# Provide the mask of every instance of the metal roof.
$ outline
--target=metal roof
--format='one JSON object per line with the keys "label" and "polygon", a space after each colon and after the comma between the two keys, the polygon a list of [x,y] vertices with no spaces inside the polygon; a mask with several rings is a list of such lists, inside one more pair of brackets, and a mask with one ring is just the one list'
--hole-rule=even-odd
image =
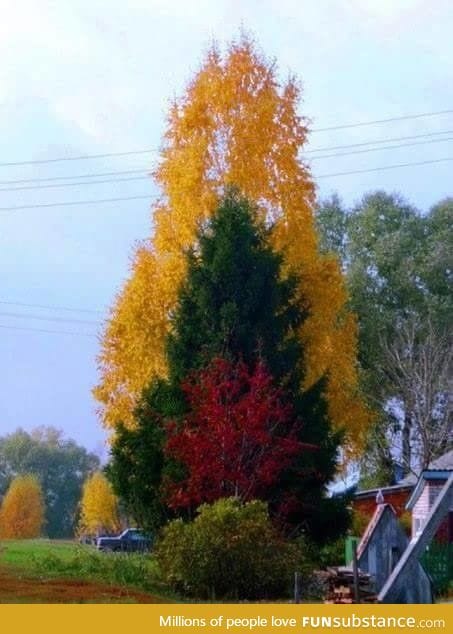
{"label": "metal roof", "polygon": [[415,488],[412,493],[406,505],[406,509],[411,510],[414,506],[419,498],[425,486],[425,482],[431,480],[437,480],[446,481],[451,475],[453,470],[449,469],[445,470],[436,470],[430,469],[422,472],[420,477]]}

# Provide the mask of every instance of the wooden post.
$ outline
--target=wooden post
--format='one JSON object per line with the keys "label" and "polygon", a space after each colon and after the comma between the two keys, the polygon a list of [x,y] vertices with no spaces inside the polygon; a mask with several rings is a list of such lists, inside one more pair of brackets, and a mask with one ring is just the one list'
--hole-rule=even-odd
{"label": "wooden post", "polygon": [[353,563],[353,568],[354,590],[354,598],[356,603],[360,603],[359,584],[358,564],[357,557],[357,545],[354,541],[352,545]]}
{"label": "wooden post", "polygon": [[300,584],[299,573],[295,571],[294,578],[294,603],[299,604],[300,602]]}

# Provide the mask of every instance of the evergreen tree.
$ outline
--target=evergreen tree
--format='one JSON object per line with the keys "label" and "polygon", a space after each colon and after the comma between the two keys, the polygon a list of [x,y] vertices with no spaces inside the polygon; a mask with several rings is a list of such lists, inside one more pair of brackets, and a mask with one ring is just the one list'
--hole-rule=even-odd
{"label": "evergreen tree", "polygon": [[167,345],[168,364],[171,384],[178,385],[192,371],[205,367],[216,355],[235,361],[240,360],[253,365],[262,358],[278,383],[292,390],[298,390],[302,379],[301,368],[302,354],[300,338],[295,334],[305,316],[296,298],[297,280],[291,276],[281,280],[282,257],[273,251],[269,243],[270,232],[258,218],[249,204],[232,189],[226,196],[217,212],[199,236],[197,246],[188,253],[188,271],[187,278],[180,291],[177,305],[172,317],[172,326]]}
{"label": "evergreen tree", "polygon": [[[216,358],[226,359],[230,363],[244,363],[252,370],[261,360],[269,370],[276,388],[281,390],[300,424],[297,438],[301,445],[316,445],[315,449],[298,453],[262,496],[269,503],[271,513],[285,532],[305,532],[320,541],[336,535],[346,528],[348,517],[343,505],[337,501],[334,506],[326,496],[326,485],[334,476],[341,434],[332,431],[324,395],[325,379],[319,381],[306,392],[302,392],[304,360],[304,349],[296,333],[308,313],[297,298],[298,281],[290,275],[282,279],[282,257],[271,249],[269,237],[271,230],[260,221],[255,210],[232,189],[224,199],[213,218],[200,230],[196,246],[188,254],[188,275],[180,290],[178,303],[171,317],[171,331],[167,340],[168,380],[153,384],[144,396],[142,405],[136,413],[138,423],[134,431],[128,432],[131,443],[147,443],[153,467],[145,460],[139,465],[148,478],[155,478],[155,501],[161,501],[165,483],[178,480],[182,469],[165,455],[162,419],[179,421],[181,426],[190,409],[181,385],[190,377],[194,377]],[[125,433],[124,429],[111,450],[114,460],[110,469],[118,471],[118,452],[124,454],[128,452],[121,444]],[[137,486],[135,492],[144,502],[145,490]],[[316,519],[321,516],[326,520],[321,527]],[[134,485],[129,473],[129,486]]]}
{"label": "evergreen tree", "polygon": [[[110,449],[110,461],[106,468],[106,474],[129,515],[144,529],[153,532],[172,516],[163,500],[162,483],[170,462],[165,458],[163,449],[165,441],[164,416],[157,411],[165,411],[165,403],[170,400],[168,386],[164,381],[155,381],[135,412],[136,426],[133,430],[123,425],[119,425]],[[152,401],[152,407],[147,403]]]}

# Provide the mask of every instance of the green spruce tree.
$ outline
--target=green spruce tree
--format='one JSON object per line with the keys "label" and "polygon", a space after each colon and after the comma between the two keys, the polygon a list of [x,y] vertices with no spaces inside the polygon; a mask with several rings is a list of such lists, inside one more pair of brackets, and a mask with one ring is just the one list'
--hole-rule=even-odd
{"label": "green spruce tree", "polygon": [[[179,300],[171,320],[172,329],[167,342],[169,373],[168,381],[152,385],[143,398],[144,403],[137,412],[137,429],[127,434],[139,442],[150,442],[149,426],[161,425],[156,419],[156,411],[161,419],[181,417],[188,409],[181,386],[183,381],[197,371],[208,366],[214,357],[222,357],[234,362],[240,359],[252,367],[262,359],[271,373],[277,386],[283,391],[300,423],[300,442],[314,444],[313,450],[302,452],[269,490],[266,497],[271,513],[286,533],[297,534],[303,532],[321,542],[339,535],[347,526],[348,516],[343,499],[333,501],[326,496],[326,484],[334,478],[337,453],[341,440],[340,434],[332,431],[323,394],[324,380],[320,381],[307,392],[302,392],[304,352],[296,333],[306,316],[306,309],[295,300],[296,279],[290,276],[282,278],[282,258],[270,248],[269,234],[272,228],[266,227],[249,203],[233,190],[227,194],[213,218],[200,231],[196,248],[188,253],[188,273],[179,295]],[[157,500],[163,493],[162,485],[166,480],[178,477],[178,465],[172,464],[164,457],[164,434],[158,433],[154,438],[158,469],[153,471],[157,476],[153,490]],[[118,437],[113,448],[112,474],[117,468],[119,456],[125,450],[119,444],[125,440]],[[150,470],[145,459],[139,468]]]}

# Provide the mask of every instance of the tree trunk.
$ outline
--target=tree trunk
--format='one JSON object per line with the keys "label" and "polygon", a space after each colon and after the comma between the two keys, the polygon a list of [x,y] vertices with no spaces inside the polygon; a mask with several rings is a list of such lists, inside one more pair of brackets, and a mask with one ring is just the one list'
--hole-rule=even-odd
{"label": "tree trunk", "polygon": [[409,474],[411,470],[411,436],[412,418],[410,413],[406,410],[405,412],[403,425],[402,430],[402,465],[405,476]]}

